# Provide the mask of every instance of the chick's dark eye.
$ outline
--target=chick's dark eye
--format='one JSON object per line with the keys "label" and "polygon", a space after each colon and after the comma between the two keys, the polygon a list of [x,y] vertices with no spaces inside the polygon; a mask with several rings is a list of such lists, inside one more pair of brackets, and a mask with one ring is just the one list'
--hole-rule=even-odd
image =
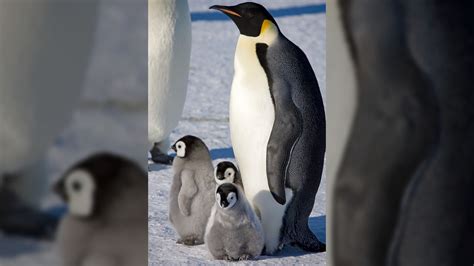
{"label": "chick's dark eye", "polygon": [[181,145],[178,145],[178,148],[181,149]]}
{"label": "chick's dark eye", "polygon": [[81,183],[77,182],[73,182],[72,185],[73,190],[77,192],[81,190],[82,186]]}

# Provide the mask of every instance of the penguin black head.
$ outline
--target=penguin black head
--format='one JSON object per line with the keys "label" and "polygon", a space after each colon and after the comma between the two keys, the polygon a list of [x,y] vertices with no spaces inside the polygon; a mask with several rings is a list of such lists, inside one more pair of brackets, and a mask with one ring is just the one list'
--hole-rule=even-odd
{"label": "penguin black head", "polygon": [[235,165],[231,162],[227,161],[223,161],[223,162],[218,163],[215,170],[215,177],[216,181],[218,184],[227,183],[234,183],[235,181],[236,175],[238,170],[237,169]]}
{"label": "penguin black head", "polygon": [[197,159],[203,159],[209,157],[209,151],[207,147],[203,141],[197,137],[189,135],[183,137],[178,140],[172,145],[171,149],[173,149],[176,153],[178,158]]}
{"label": "penguin black head", "polygon": [[229,209],[233,207],[237,202],[239,200],[238,197],[238,188],[233,184],[229,183],[226,183],[219,185],[216,191],[216,201],[221,208],[224,209]]}
{"label": "penguin black head", "polygon": [[222,12],[231,18],[237,26],[241,34],[252,37],[257,37],[267,29],[272,22],[278,29],[278,26],[271,14],[261,5],[256,3],[250,2],[246,2],[234,6],[230,6],[214,5],[209,8],[218,10]]}
{"label": "penguin black head", "polygon": [[85,218],[94,217],[101,214],[110,204],[123,190],[137,184],[146,184],[146,174],[139,166],[128,160],[119,156],[106,153],[100,153],[85,159],[70,168],[53,187],[54,191],[68,204],[69,213],[76,217]]}

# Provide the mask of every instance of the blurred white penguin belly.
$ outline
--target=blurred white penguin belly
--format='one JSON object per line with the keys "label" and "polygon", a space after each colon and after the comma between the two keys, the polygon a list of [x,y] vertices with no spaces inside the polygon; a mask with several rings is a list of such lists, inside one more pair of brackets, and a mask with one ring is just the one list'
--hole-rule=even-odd
{"label": "blurred white penguin belly", "polygon": [[186,96],[188,80],[191,46],[191,20],[187,1],[177,0],[164,1],[160,0],[150,0],[148,8],[149,19],[148,52],[149,56],[148,69],[148,133],[150,143],[159,142],[166,140],[171,132],[177,125],[180,120]]}
{"label": "blurred white penguin belly", "polygon": [[[261,220],[265,236],[265,246],[267,252],[272,253],[278,248],[281,228],[286,206],[278,204],[274,199],[270,191],[267,178],[266,159],[267,146],[275,118],[275,113],[267,77],[265,71],[261,66],[256,53],[256,44],[254,38],[240,35],[235,56],[235,73],[232,86],[230,105],[230,125],[232,144],[234,152],[241,174],[246,196],[259,216]],[[292,193],[290,189],[286,190],[287,203],[291,200]]]}
{"label": "blurred white penguin belly", "polygon": [[0,62],[5,65],[0,67],[0,120],[2,124],[0,128],[0,174],[5,173],[25,172],[25,167],[30,167],[43,157],[47,149],[56,137],[71,118],[80,94],[93,44],[98,1],[81,2],[73,6],[48,0],[22,2],[8,1],[0,1]]}

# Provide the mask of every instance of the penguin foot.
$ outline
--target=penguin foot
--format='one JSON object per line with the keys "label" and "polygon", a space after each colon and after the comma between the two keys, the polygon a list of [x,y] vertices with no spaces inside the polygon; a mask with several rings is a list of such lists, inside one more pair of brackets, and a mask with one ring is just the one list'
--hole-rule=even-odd
{"label": "penguin foot", "polygon": [[42,212],[31,207],[23,203],[16,194],[4,188],[0,189],[0,231],[8,235],[12,235],[21,236],[39,239],[46,239],[50,240],[53,239],[57,226],[59,222],[59,218]]}
{"label": "penguin foot", "polygon": [[238,261],[239,259],[240,258],[235,258],[229,255],[225,255],[224,258],[226,261]]}
{"label": "penguin foot", "polygon": [[248,254],[243,254],[245,255],[241,255],[238,259],[239,261],[246,260],[252,260],[253,258],[254,257]]}
{"label": "penguin foot", "polygon": [[326,244],[323,243],[319,241],[314,241],[310,242],[303,242],[305,243],[297,242],[295,243],[296,245],[297,246],[303,250],[309,252],[317,253],[326,251]]}
{"label": "penguin foot", "polygon": [[151,155],[151,159],[154,163],[167,165],[171,165],[173,161],[173,157],[170,156],[162,152],[158,147],[158,143],[155,143],[153,147],[150,151]]}
{"label": "penguin foot", "polygon": [[197,238],[193,236],[189,236],[187,237],[178,239],[177,242],[179,244],[187,245],[188,246],[192,246],[204,244],[203,240]]}

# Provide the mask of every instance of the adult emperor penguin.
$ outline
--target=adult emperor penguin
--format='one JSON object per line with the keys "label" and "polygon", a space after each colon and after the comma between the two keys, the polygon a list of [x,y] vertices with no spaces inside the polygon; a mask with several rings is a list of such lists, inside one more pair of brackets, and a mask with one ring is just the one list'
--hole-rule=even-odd
{"label": "adult emperor penguin", "polygon": [[154,163],[172,164],[172,157],[166,155],[170,145],[168,138],[171,132],[177,125],[180,120],[186,96],[189,69],[191,45],[191,20],[187,0],[148,0],[148,11],[149,26],[148,35],[148,137],[150,143],[153,147],[150,152]]}
{"label": "adult emperor penguin", "polygon": [[61,265],[69,266],[98,265],[102,266],[113,265],[147,265],[148,259],[148,218],[147,214],[148,188],[147,173],[138,165],[123,157],[107,153],[99,153],[86,158],[70,168],[56,184],[54,189],[68,205],[68,212],[62,220],[57,235],[57,243],[62,261]]}
{"label": "adult emperor penguin", "polygon": [[328,155],[328,178],[334,177],[333,201],[329,204],[332,214],[330,241],[332,265],[472,265],[474,261],[474,212],[472,152],[474,148],[472,119],[474,112],[472,87],[474,62],[473,19],[474,6],[471,1],[349,1],[329,1],[332,21],[328,20],[328,34],[330,46],[328,50],[328,66],[337,67],[328,69],[328,80],[330,107],[344,106],[344,112],[330,110],[330,144],[335,144]]}
{"label": "adult emperor penguin", "polygon": [[0,179],[6,178],[0,193],[8,193],[10,200],[1,203],[0,230],[7,228],[12,233],[21,233],[41,235],[47,225],[41,214],[35,211],[41,202],[41,197],[47,189],[48,180],[44,172],[45,164],[44,160],[45,154],[55,138],[71,118],[82,88],[92,49],[97,22],[98,0],[85,1],[27,0],[25,1],[0,1],[0,83]]}
{"label": "adult emperor penguin", "polygon": [[230,124],[232,144],[241,173],[246,195],[261,219],[265,235],[265,249],[268,254],[275,253],[284,243],[293,243],[305,250],[315,252],[325,251],[325,247],[309,229],[308,220],[320,182],[323,167],[325,148],[325,116],[323,103],[316,77],[304,52],[283,35],[271,14],[261,5],[254,3],[245,3],[234,6],[214,6],[210,8],[222,11],[234,21],[240,32],[234,60],[235,73],[232,86],[230,104]]}

